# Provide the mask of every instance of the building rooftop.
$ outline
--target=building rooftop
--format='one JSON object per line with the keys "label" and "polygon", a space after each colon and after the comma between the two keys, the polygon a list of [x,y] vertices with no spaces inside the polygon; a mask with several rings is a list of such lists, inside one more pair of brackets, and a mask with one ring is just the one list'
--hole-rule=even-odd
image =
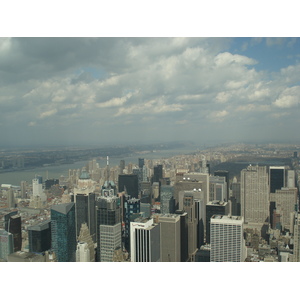
{"label": "building rooftop", "polygon": [[67,214],[75,204],[72,202],[68,203],[64,203],[52,206],[51,209],[52,210],[56,211],[63,214]]}

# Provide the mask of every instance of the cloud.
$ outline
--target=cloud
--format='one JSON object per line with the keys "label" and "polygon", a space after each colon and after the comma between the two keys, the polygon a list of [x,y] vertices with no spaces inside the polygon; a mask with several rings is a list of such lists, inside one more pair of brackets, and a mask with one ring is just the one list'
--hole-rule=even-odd
{"label": "cloud", "polygon": [[42,112],[39,116],[39,118],[42,119],[52,116],[57,113],[57,109],[53,109],[48,111]]}
{"label": "cloud", "polygon": [[279,95],[279,97],[275,100],[274,104],[276,107],[283,108],[290,108],[298,106],[300,101],[300,86],[293,86],[295,87],[287,88]]}

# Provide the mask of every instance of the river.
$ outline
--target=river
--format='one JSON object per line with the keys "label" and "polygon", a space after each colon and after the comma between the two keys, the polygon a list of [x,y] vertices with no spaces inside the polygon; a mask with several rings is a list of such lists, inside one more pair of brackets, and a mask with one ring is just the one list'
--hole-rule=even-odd
{"label": "river", "polygon": [[[43,177],[43,181],[44,180],[53,178],[58,180],[61,175],[67,177],[69,169],[80,169],[86,165],[90,160],[88,161],[78,161],[72,164],[65,164],[54,166],[40,167],[32,169],[19,171],[8,172],[0,173],[0,184],[10,184],[20,186],[21,181],[26,181],[31,183],[35,175],[39,175]],[[153,159],[166,158],[181,154],[188,154],[196,151],[196,147],[186,147],[182,148],[169,150],[163,150],[155,152],[150,152],[139,154],[135,154],[131,156],[121,157],[110,157],[109,162],[111,167],[118,166],[121,160],[125,160],[126,165],[129,163],[138,164],[138,158]],[[97,161],[102,169],[106,165],[106,158]]]}

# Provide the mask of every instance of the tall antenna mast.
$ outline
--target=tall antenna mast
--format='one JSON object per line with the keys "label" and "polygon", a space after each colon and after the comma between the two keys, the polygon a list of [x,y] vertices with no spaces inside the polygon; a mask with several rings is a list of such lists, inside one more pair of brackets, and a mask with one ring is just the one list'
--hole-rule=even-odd
{"label": "tall antenna mast", "polygon": [[109,169],[109,156],[107,156],[107,185],[109,182],[109,174],[110,176],[109,172],[110,174]]}

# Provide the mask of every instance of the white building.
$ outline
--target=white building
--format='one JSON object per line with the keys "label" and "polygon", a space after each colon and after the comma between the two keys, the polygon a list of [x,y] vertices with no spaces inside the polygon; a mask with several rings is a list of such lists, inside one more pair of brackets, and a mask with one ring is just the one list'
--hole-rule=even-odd
{"label": "white building", "polygon": [[210,237],[211,248],[210,259],[211,262],[243,262],[246,257],[246,250],[245,243],[243,237],[243,217],[235,216],[231,216],[215,215],[211,218]]}
{"label": "white building", "polygon": [[155,262],[160,261],[160,224],[155,224],[153,219],[141,219],[135,222],[130,222],[130,242],[131,262]]}
{"label": "white building", "polygon": [[88,244],[85,242],[80,242],[77,244],[76,257],[76,262],[90,262],[90,252]]}

